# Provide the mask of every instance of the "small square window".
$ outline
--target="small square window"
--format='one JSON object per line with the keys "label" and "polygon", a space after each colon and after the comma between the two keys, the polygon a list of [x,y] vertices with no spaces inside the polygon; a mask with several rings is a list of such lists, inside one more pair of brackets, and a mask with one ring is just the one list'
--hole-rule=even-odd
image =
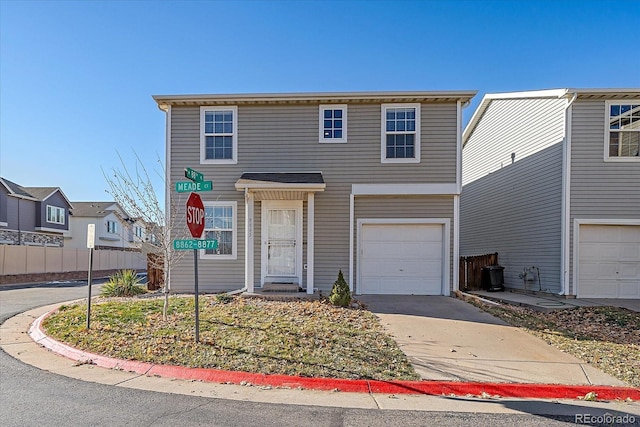
{"label": "small square window", "polygon": [[347,143],[347,105],[320,105],[319,134],[319,141],[325,143]]}

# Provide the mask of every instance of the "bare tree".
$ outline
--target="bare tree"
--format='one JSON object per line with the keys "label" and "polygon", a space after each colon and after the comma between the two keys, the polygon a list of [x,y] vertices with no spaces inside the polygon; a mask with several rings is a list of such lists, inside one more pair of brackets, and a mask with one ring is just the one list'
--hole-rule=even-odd
{"label": "bare tree", "polygon": [[[164,270],[164,282],[162,288],[164,295],[163,317],[166,321],[169,302],[169,295],[171,291],[170,276],[171,269],[184,255],[185,251],[177,251],[173,249],[172,238],[179,238],[187,235],[186,223],[184,213],[178,214],[181,210],[175,207],[181,202],[180,197],[171,197],[167,205],[168,213],[162,208],[147,169],[135,151],[135,166],[130,171],[119,152],[120,167],[113,167],[109,174],[103,170],[103,174],[110,188],[106,190],[130,217],[129,224],[134,224],[138,221],[142,221],[145,226],[145,239],[137,236],[140,242],[142,253],[146,255],[153,268]],[[166,175],[162,162],[158,159],[162,172],[155,171],[165,185],[161,192],[170,187],[170,180]],[[148,256],[150,253],[156,256]]]}

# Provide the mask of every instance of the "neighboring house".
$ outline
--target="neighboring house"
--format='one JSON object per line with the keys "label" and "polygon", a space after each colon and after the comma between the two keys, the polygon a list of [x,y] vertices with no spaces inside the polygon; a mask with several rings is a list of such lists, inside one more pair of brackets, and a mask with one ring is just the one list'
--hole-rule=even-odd
{"label": "neighboring house", "polygon": [[69,210],[73,207],[60,188],[56,187],[23,187],[4,178],[0,178],[0,244],[21,245],[64,246],[63,234],[69,230]]}
{"label": "neighboring house", "polygon": [[[356,294],[421,294],[448,295],[457,288],[458,260],[458,206],[460,189],[461,133],[461,112],[476,92],[472,91],[445,92],[300,93],[290,94],[197,95],[154,96],[159,108],[166,112],[167,174],[170,178],[166,205],[178,206],[182,217],[187,194],[174,192],[176,182],[185,180],[185,167],[196,169],[213,182],[213,191],[200,193],[205,205],[205,236],[219,240],[218,250],[199,250],[199,286],[205,293],[245,288],[250,292],[281,284],[300,287],[311,293],[317,290],[329,292],[341,269]],[[193,256],[188,252],[171,271],[171,287],[178,291],[193,291]],[[173,238],[185,238],[176,231]]]}
{"label": "neighboring house", "polygon": [[640,298],[640,88],[628,89],[563,89],[486,95],[463,133],[463,188],[461,200],[461,256],[498,252],[500,264],[505,267],[504,278],[507,287],[588,298]]}
{"label": "neighboring house", "polygon": [[89,224],[95,224],[95,249],[102,249],[139,250],[146,238],[145,223],[139,219],[131,218],[116,202],[73,202],[74,208],[71,213],[70,230],[65,236],[66,246],[76,248],[87,248],[87,232]]}

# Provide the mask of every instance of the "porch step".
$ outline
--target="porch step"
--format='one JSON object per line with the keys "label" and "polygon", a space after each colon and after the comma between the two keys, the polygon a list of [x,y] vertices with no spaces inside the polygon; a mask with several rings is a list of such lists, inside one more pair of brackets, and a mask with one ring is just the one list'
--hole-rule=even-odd
{"label": "porch step", "polygon": [[264,292],[299,292],[299,285],[295,283],[283,283],[274,282],[270,283],[265,283],[262,288],[263,293]]}

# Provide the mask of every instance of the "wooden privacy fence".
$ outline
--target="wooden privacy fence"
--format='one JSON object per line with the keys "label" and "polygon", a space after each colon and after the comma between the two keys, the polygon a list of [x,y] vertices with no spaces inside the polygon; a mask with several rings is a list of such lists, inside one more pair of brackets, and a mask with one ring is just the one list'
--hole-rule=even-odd
{"label": "wooden privacy fence", "polygon": [[[28,275],[48,273],[60,273],[80,271],[88,271],[89,257],[89,250],[72,248],[18,245],[0,245],[0,276],[7,276]],[[133,269],[138,270],[146,268],[144,255],[139,252],[114,250],[95,250],[94,255],[93,271],[106,270]]]}
{"label": "wooden privacy fence", "polygon": [[460,270],[459,279],[460,277],[459,290],[466,291],[481,290],[482,272],[482,267],[493,265],[498,265],[498,252],[490,254],[472,256],[460,257]]}

